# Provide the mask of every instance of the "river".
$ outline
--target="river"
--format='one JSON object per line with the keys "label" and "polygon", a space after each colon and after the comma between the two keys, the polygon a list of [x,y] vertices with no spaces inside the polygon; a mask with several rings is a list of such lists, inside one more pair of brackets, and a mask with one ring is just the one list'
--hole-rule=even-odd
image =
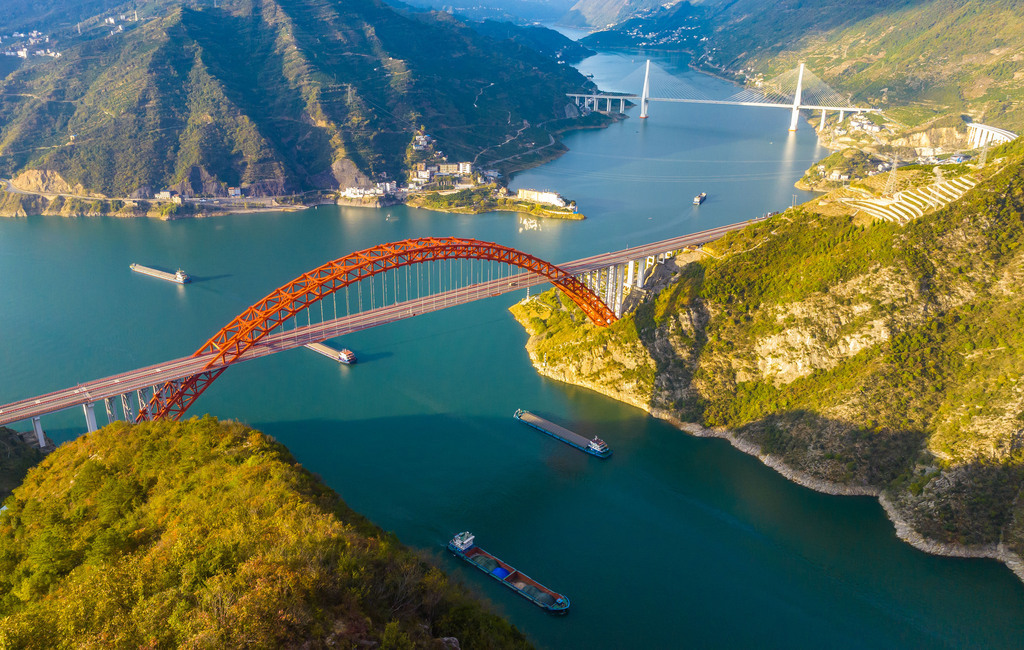
{"label": "river", "polygon": [[[421,549],[489,600],[540,646],[549,648],[698,647],[1017,647],[1024,636],[1024,586],[997,561],[934,558],[901,543],[874,499],[826,496],[797,486],[720,440],[694,439],[640,411],[582,389],[538,377],[523,348],[527,336],[505,310],[517,296],[504,296],[351,335],[334,343],[355,349],[361,363],[346,368],[302,348],[230,368],[198,401],[192,411],[244,421],[276,437],[356,509],[415,549]],[[551,189],[577,201],[586,221],[534,221],[509,214],[451,215],[397,206],[380,210],[328,206],[296,213],[255,214],[182,221],[42,218],[0,220],[0,404],[190,353],[237,313],[282,283],[328,260],[375,244],[416,236],[468,236],[507,244],[556,262],[745,219],[805,199],[791,185],[822,154],[808,125],[789,135],[787,111],[652,103],[650,120],[627,119],[607,129],[568,134],[569,154],[515,178],[512,186]],[[482,546],[573,600],[569,617],[553,618],[442,551],[451,535],[469,528]],[[585,434],[600,434],[615,451],[608,461],[586,456],[511,419],[517,407],[527,408]],[[643,62],[629,54],[600,54],[579,64],[606,90],[637,90],[621,85]],[[657,74],[670,75],[717,97],[733,92],[728,83],[688,71],[683,61],[661,57]],[[84,430],[80,410],[44,417],[47,432],[57,441],[70,440]],[[185,288],[128,272],[132,262],[191,272],[196,281]],[[710,196],[699,209],[690,203],[700,190]]]}

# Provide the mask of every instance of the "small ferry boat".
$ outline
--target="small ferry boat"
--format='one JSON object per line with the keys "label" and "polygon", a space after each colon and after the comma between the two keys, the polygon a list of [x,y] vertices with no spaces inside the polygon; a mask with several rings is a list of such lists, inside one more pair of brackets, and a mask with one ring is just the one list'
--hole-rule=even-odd
{"label": "small ferry boat", "polygon": [[357,362],[357,358],[353,351],[349,349],[345,348],[338,352],[338,362],[349,365],[350,364],[354,364]]}
{"label": "small ferry boat", "polygon": [[561,441],[586,453],[602,458],[608,458],[613,452],[603,440],[596,436],[591,439],[585,437],[529,412],[522,409],[517,409],[513,417],[518,420]]}
{"label": "small ferry boat", "polygon": [[475,536],[467,531],[455,535],[446,547],[450,551],[543,609],[554,614],[566,614],[570,606],[569,598],[549,589],[475,545]]}
{"label": "small ferry boat", "polygon": [[181,284],[186,284],[191,282],[191,277],[180,268],[173,274],[134,263],[130,265],[130,269],[135,272],[157,278]]}
{"label": "small ferry boat", "polygon": [[707,197],[707,192],[702,192],[695,196],[693,200],[693,204],[698,205],[702,204]]}

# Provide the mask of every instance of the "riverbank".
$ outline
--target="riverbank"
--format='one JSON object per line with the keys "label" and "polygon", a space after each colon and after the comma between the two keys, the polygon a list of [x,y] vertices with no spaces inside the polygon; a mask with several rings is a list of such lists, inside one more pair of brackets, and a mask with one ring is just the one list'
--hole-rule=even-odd
{"label": "riverbank", "polygon": [[405,201],[405,205],[442,212],[468,214],[478,214],[488,212],[514,212],[544,218],[575,220],[584,220],[584,215],[575,212],[574,206],[563,208],[508,196],[503,189],[499,189],[496,185],[487,185],[448,193],[433,192],[410,194]]}
{"label": "riverbank", "polygon": [[1024,558],[1011,551],[1003,543],[970,546],[946,543],[927,538],[918,532],[900,512],[890,498],[879,488],[866,485],[851,485],[822,479],[787,465],[779,456],[765,452],[762,446],[750,440],[742,438],[734,431],[720,427],[708,428],[696,423],[682,421],[670,411],[651,407],[640,400],[628,398],[618,391],[607,389],[604,385],[588,381],[567,379],[566,375],[540,361],[528,343],[527,348],[534,367],[540,376],[590,390],[638,408],[694,437],[724,439],[737,451],[757,458],[761,463],[775,471],[791,482],[821,493],[838,496],[866,496],[876,498],[893,526],[897,537],[917,549],[928,554],[947,557],[993,559],[1002,562],[1024,583]]}
{"label": "riverbank", "polygon": [[[310,191],[305,196],[316,195],[316,200],[301,201],[302,195],[255,197],[238,203],[222,199],[186,199],[179,203],[173,201],[106,197],[88,194],[79,186],[72,188],[55,172],[27,174],[43,185],[42,189],[15,186],[10,180],[0,179],[0,217],[17,218],[33,215],[73,217],[105,216],[123,218],[154,218],[168,220],[215,217],[231,214],[296,211],[327,204],[354,207],[380,208],[403,204],[452,213],[475,214],[491,211],[520,212],[540,217],[579,220],[584,216],[523,201],[516,204],[499,204],[491,208],[476,208],[471,205],[447,206],[431,206],[422,194],[411,194],[404,200],[393,195],[347,198],[329,190]],[[549,143],[496,160],[485,161],[486,166],[498,169],[507,179],[519,172],[537,167],[556,159],[568,151],[559,136],[572,131],[603,129],[629,116],[594,112],[578,118],[554,120],[537,125],[549,136]],[[42,180],[35,179],[42,173]],[[51,192],[47,188],[60,190]]]}
{"label": "riverbank", "polygon": [[[680,256],[654,268],[638,297],[628,296],[626,316],[606,329],[583,324],[571,304],[552,293],[539,294],[512,309],[530,335],[528,348],[532,365],[544,376],[590,389],[642,409],[696,435],[722,437],[794,482],[825,493],[880,497],[899,537],[921,550],[944,556],[999,558],[1024,582],[1021,570],[1024,472],[1015,444],[1020,403],[1015,383],[1000,378],[1017,363],[1019,296],[1004,289],[1009,278],[1019,279],[1019,164],[1008,152],[1006,166],[951,205],[920,217],[908,229],[886,222],[852,223],[849,218],[795,209],[704,246],[707,257]],[[979,402],[980,386],[984,386],[984,411],[971,406]],[[961,274],[972,279],[968,293]]]}

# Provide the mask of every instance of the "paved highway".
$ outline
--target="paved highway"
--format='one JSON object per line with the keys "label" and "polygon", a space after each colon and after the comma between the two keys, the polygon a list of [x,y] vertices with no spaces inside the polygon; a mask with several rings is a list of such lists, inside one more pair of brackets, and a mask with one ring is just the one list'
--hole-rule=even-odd
{"label": "paved highway", "polygon": [[[520,273],[429,296],[414,299],[291,330],[271,333],[243,355],[237,363],[392,322],[494,296],[548,283],[547,278],[529,273]],[[32,417],[82,405],[191,376],[205,370],[213,355],[205,355],[197,357],[183,357],[0,406],[0,425],[26,420]],[[558,265],[567,273],[575,275],[706,243],[719,238],[731,231],[741,229],[751,222],[742,222],[618,251],[610,252]]]}

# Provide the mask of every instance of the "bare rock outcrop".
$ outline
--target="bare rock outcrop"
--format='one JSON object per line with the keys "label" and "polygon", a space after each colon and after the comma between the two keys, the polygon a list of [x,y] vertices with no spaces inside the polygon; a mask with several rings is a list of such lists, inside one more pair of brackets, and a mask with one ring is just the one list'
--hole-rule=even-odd
{"label": "bare rock outcrop", "polygon": [[25,192],[45,194],[60,194],[103,198],[102,194],[88,192],[80,183],[72,187],[58,172],[51,170],[26,170],[10,181],[15,188]]}

